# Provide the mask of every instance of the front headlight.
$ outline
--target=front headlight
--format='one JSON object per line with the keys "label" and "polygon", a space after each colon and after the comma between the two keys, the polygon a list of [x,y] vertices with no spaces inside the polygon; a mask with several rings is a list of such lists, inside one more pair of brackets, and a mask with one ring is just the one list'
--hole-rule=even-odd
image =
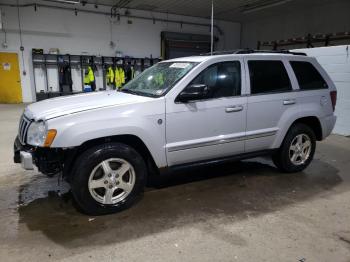
{"label": "front headlight", "polygon": [[46,139],[47,132],[47,128],[44,122],[42,121],[38,122],[32,122],[29,127],[27,133],[27,143],[33,146],[43,146]]}

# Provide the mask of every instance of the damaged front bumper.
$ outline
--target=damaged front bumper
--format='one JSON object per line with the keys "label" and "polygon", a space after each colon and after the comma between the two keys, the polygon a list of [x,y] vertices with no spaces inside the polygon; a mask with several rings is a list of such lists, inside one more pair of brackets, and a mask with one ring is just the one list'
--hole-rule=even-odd
{"label": "damaged front bumper", "polygon": [[23,168],[27,170],[32,170],[34,169],[32,153],[32,148],[22,145],[19,140],[17,136],[14,143],[14,162],[16,163],[20,163],[22,167]]}
{"label": "damaged front bumper", "polygon": [[32,154],[28,152],[22,151],[20,151],[20,159],[22,168],[26,170],[33,170],[34,168]]}
{"label": "damaged front bumper", "polygon": [[35,147],[28,145],[23,145],[19,140],[17,136],[14,143],[14,163],[20,163],[22,167],[26,170],[33,170],[35,165],[40,172],[46,175],[51,176],[61,172],[63,170],[65,159],[65,153],[63,149],[59,148],[49,148]]}

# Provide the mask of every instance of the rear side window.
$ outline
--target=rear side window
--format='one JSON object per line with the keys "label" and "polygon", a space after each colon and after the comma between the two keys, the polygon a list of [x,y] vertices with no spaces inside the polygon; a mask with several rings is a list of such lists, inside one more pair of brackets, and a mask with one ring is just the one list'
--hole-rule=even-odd
{"label": "rear side window", "polygon": [[291,83],[289,77],[282,61],[266,60],[249,60],[248,64],[250,76],[251,94],[259,94],[279,92],[283,92],[287,91],[292,90]]}
{"label": "rear side window", "polygon": [[299,84],[300,89],[303,90],[319,89],[328,88],[327,84],[321,75],[318,71],[312,64],[308,62],[298,61],[291,61],[290,63],[293,69]]}

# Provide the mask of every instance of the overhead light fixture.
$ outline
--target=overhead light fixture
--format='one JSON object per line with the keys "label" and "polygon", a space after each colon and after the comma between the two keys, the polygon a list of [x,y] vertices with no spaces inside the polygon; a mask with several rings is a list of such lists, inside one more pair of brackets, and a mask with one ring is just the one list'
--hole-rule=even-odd
{"label": "overhead light fixture", "polygon": [[242,13],[246,13],[245,14],[257,11],[263,10],[268,8],[285,4],[292,1],[293,0],[273,0],[271,1],[265,1],[265,2],[252,5],[244,5],[242,8]]}
{"label": "overhead light fixture", "polygon": [[78,4],[82,1],[78,0],[44,0],[47,2],[54,2],[59,3],[74,4]]}

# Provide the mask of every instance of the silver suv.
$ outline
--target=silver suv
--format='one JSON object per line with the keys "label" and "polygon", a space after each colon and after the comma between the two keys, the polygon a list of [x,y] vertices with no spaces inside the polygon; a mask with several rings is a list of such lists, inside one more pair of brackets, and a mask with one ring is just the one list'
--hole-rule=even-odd
{"label": "silver suv", "polygon": [[313,158],[317,141],[321,141],[331,133],[336,120],[333,112],[336,104],[336,89],[334,84],[316,60],[301,53],[283,52],[267,52],[242,50],[227,54],[187,57],[161,62],[148,69],[124,86],[119,92],[113,91],[99,92],[52,99],[32,104],[26,108],[21,118],[18,135],[15,141],[15,163],[21,163],[25,169],[33,169],[35,165],[40,172],[49,175],[61,173],[70,184],[74,198],[83,211],[90,214],[104,214],[116,212],[130,206],[142,192],[146,181],[152,175],[159,175],[185,167],[203,165],[270,154],[276,166],[284,172],[299,172],[308,166]]}

